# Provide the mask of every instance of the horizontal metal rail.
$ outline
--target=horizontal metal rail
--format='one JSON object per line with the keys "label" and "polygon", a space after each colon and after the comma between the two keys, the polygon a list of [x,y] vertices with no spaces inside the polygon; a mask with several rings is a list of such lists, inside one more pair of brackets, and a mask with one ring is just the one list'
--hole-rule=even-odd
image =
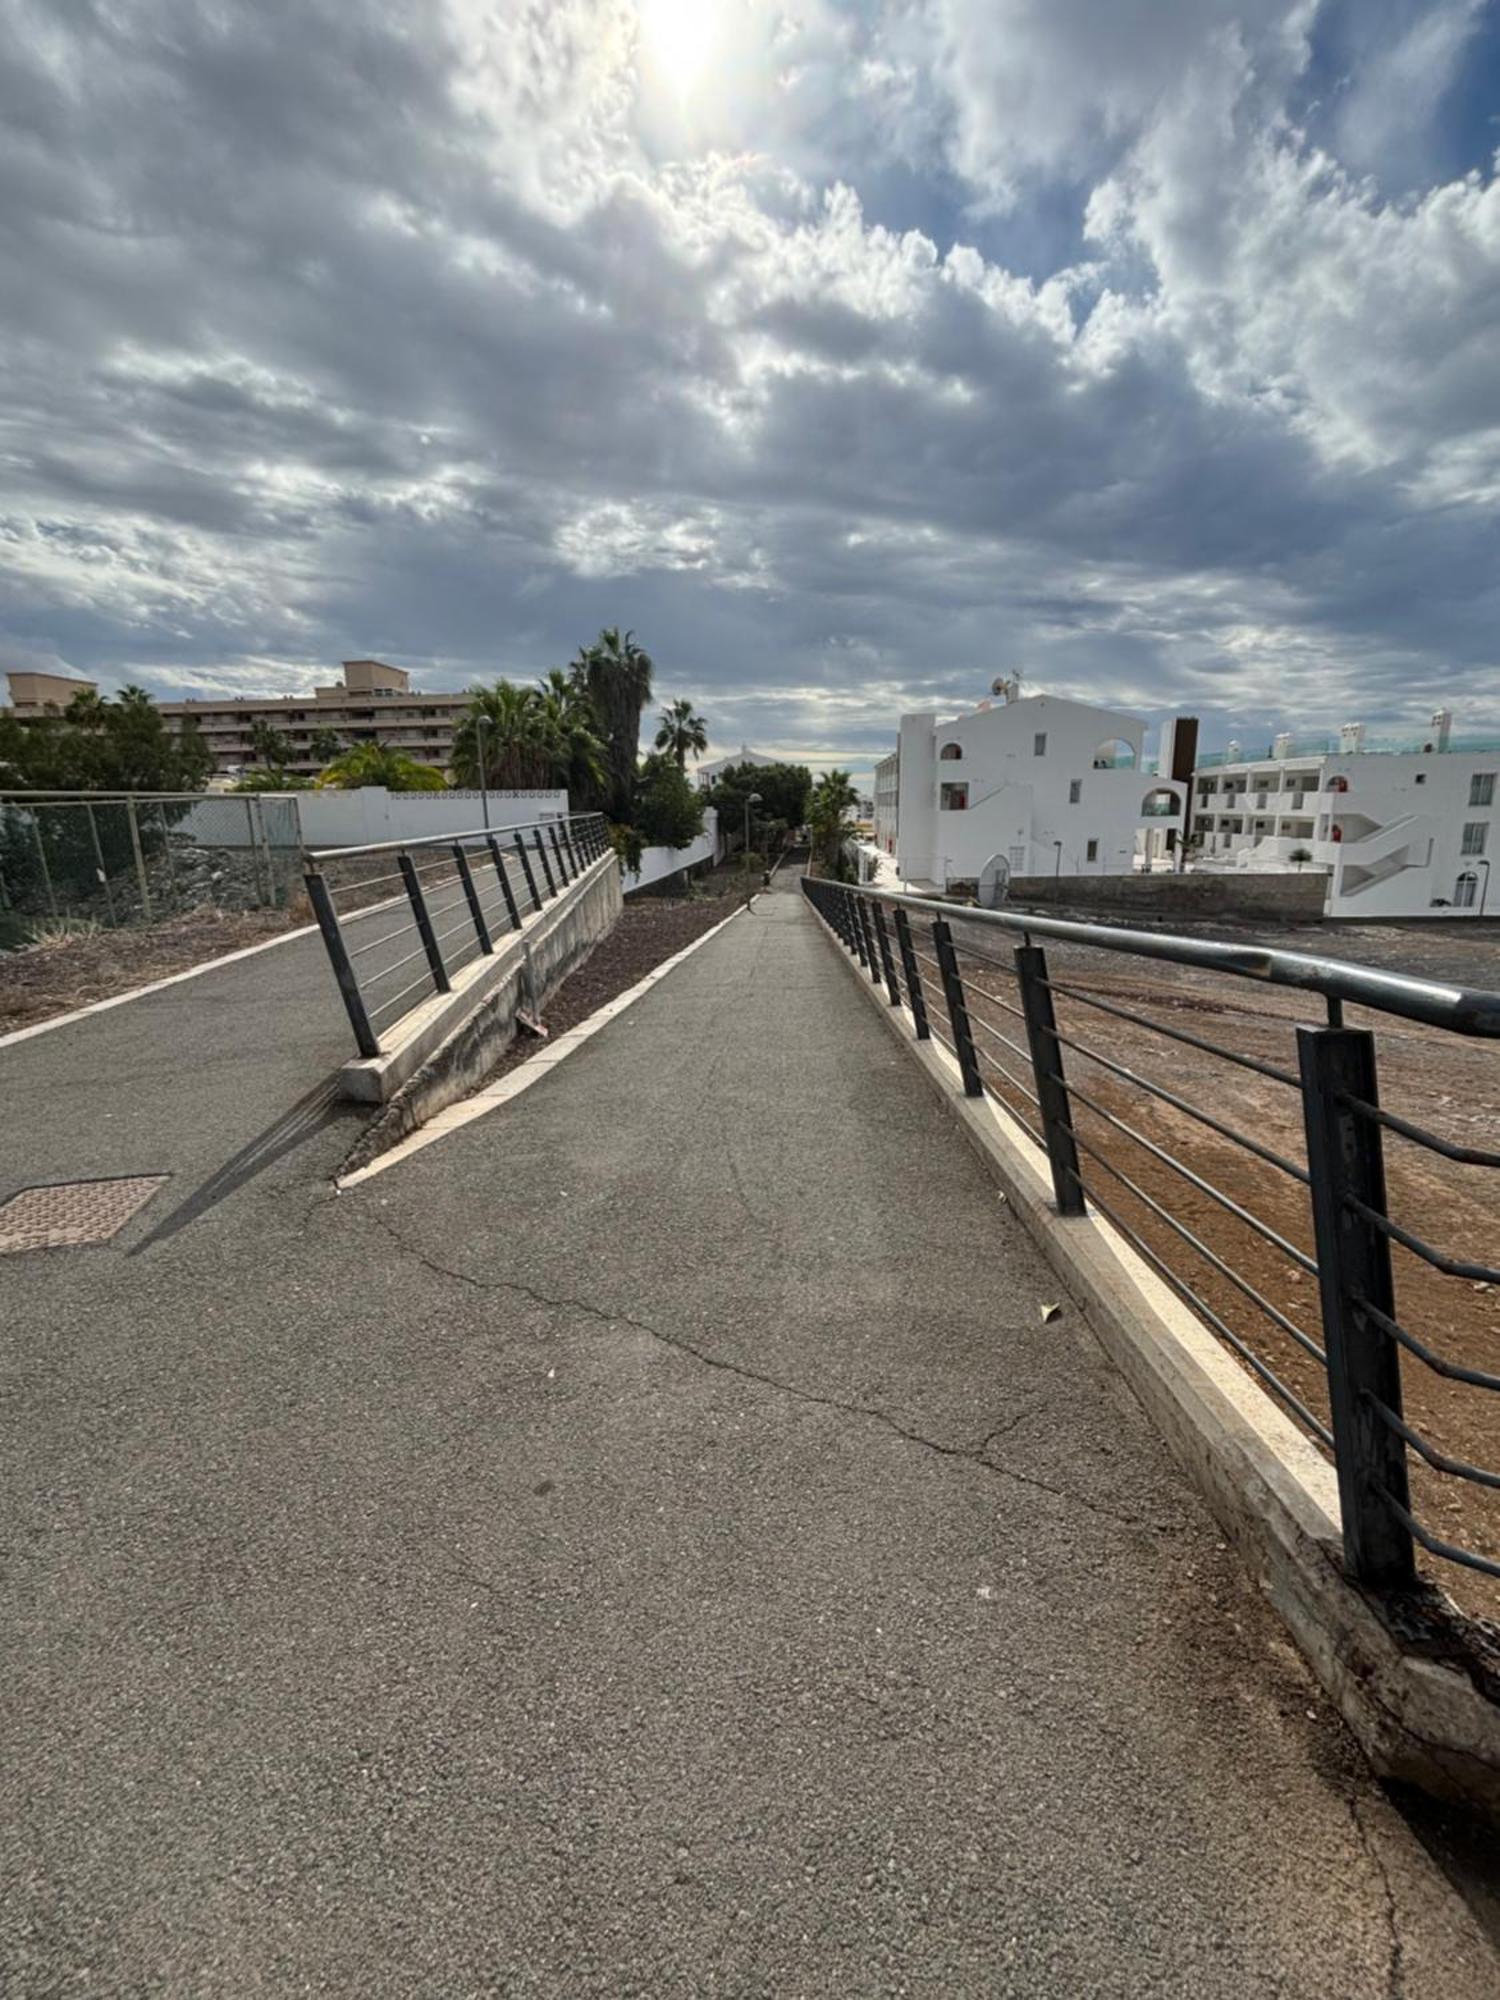
{"label": "horizontal metal rail", "polygon": [[[614,852],[601,814],[585,814],[449,834],[304,851],[304,881],[361,1057],[381,1055],[383,1037],[423,998],[452,990],[452,976],[493,953],[525,924],[511,874],[511,858],[519,859],[528,910],[538,914],[557,895]],[[385,932],[352,943],[345,930],[375,915],[386,917]],[[392,993],[383,993],[383,982],[423,959],[427,970]],[[372,875],[360,871],[371,856],[393,858],[397,866]],[[359,899],[359,908],[340,908],[340,898]],[[531,860],[541,862],[540,884]],[[391,927],[404,903],[407,914]]]}
{"label": "horizontal metal rail", "polygon": [[[1332,1456],[1339,1481],[1346,1567],[1369,1591],[1400,1593],[1416,1581],[1414,1550],[1498,1578],[1500,1563],[1423,1524],[1408,1472],[1500,1493],[1500,1475],[1441,1442],[1441,1423],[1426,1403],[1420,1428],[1402,1410],[1401,1359],[1420,1365],[1444,1390],[1500,1394],[1500,1372],[1452,1358],[1415,1333],[1395,1303],[1392,1249],[1404,1249],[1442,1280],[1500,1285],[1500,1268],[1432,1243],[1391,1213],[1381,1148],[1387,1133],[1463,1169],[1500,1170],[1500,1151],[1445,1138],[1379,1104],[1373,1028],[1346,1025],[1346,1005],[1464,1037],[1500,1039],[1500,995],[1308,955],[1033,915],[975,910],[934,898],[804,878],[804,894],[871,981],[912,1012],[912,1033],[944,1049],[967,1096],[989,1096],[1048,1157],[1058,1212],[1078,1216],[1090,1204]],[[1054,940],[1080,952],[1101,951],[1162,966],[1258,982],[1319,998],[1319,1022],[1235,1005],[1222,1010],[1257,1030],[1280,1027],[1297,1043],[1295,1067],[1196,1033],[1096,990],[1071,955],[1066,978],[1047,971],[1041,940]],[[1053,1015],[1053,996],[1298,1094],[1307,1165],[1287,1153],[1278,1130],[1246,1131],[1232,1095],[1199,1103],[1210,1091],[1151,1074],[1132,1045],[1084,1035]],[[1281,1190],[1275,1224],[1202,1167],[1225,1146],[1281,1177],[1254,1186]],[[1317,1288],[1286,1311],[1265,1273],[1267,1252]],[[1174,1122],[1167,1143],[1116,1106],[1123,1092]],[[1215,1227],[1221,1214],[1264,1247],[1240,1270],[1234,1241]],[[1064,1072],[1064,1060],[1090,1063],[1116,1086],[1101,1096]],[[1304,1202],[1311,1252],[1287,1232],[1286,1201]],[[1121,1160],[1129,1147],[1166,1170],[1160,1185]],[[1261,1353],[1267,1330],[1288,1345],[1288,1364]],[[1247,1328],[1225,1317],[1239,1300],[1257,1317]],[[1007,1034],[988,1014],[1006,1013],[1026,1029]],[[1215,1280],[1208,1298],[1198,1269],[1183,1272],[1183,1253]],[[1016,985],[1002,998],[994,972]],[[1195,1127],[1208,1136],[1189,1154]]]}

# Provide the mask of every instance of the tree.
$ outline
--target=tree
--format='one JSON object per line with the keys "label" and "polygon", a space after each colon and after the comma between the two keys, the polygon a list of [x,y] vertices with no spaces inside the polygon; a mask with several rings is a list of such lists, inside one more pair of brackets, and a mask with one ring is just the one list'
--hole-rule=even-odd
{"label": "tree", "polygon": [[320,763],[325,765],[337,758],[345,747],[345,740],[339,731],[329,726],[318,726],[309,731],[309,754]]}
{"label": "tree", "polygon": [[252,721],[250,728],[250,742],[252,751],[268,769],[281,772],[293,761],[296,752],[289,736],[261,717]]}
{"label": "tree", "polygon": [[607,784],[605,744],[600,734],[596,714],[588,695],[565,672],[553,668],[540,682],[541,726],[553,783],[567,787],[572,811],[594,810],[603,800]]}
{"label": "tree", "polygon": [[641,712],[652,691],[653,663],[627,630],[622,636],[618,628],[605,628],[594,644],[581,652],[572,669],[574,683],[589,697],[606,747],[606,810],[615,821],[628,821],[632,810],[636,784]]}
{"label": "tree", "polygon": [[549,765],[544,743],[544,726],[540,695],[535,688],[521,687],[503,679],[488,688],[472,688],[469,707],[455,732],[450,764],[456,784],[477,788],[482,771],[487,785],[503,789],[536,789],[549,783]]}
{"label": "tree", "polygon": [[382,786],[393,792],[441,791],[448,787],[442,772],[394,749],[372,742],[364,742],[352,746],[320,773],[317,783],[321,788],[356,789],[367,786]]}
{"label": "tree", "polygon": [[631,821],[644,844],[679,848],[688,846],[703,832],[705,801],[669,754],[653,753],[642,762]]}
{"label": "tree", "polygon": [[281,769],[268,768],[245,772],[236,781],[232,789],[237,793],[269,793],[312,788],[313,781],[307,777]]}
{"label": "tree", "polygon": [[1311,850],[1304,846],[1298,846],[1291,851],[1288,858],[1300,872],[1301,868],[1314,858]]}
{"label": "tree", "polygon": [[708,737],[704,720],[694,709],[690,699],[680,698],[671,702],[660,712],[660,725],[655,736],[655,747],[674,756],[680,771],[684,771],[688,753],[700,755],[708,748]]}
{"label": "tree", "polygon": [[12,789],[49,790],[174,792],[202,790],[213,770],[213,758],[194,719],[172,730],[148,694],[131,686],[113,701],[86,690],[73,698],[66,710],[23,721],[8,715],[0,716],[0,785]]}
{"label": "tree", "polygon": [[846,771],[834,770],[825,774],[813,788],[805,817],[812,835],[814,860],[824,872],[842,879],[844,865],[843,850],[848,816],[857,807],[858,795]]}
{"label": "tree", "polygon": [[754,809],[756,818],[782,821],[790,829],[805,824],[813,783],[810,771],[804,766],[781,763],[763,766],[746,763],[726,768],[708,794],[708,802],[718,810],[721,830],[728,838],[743,834],[745,800],[752,791],[760,793],[762,804]]}

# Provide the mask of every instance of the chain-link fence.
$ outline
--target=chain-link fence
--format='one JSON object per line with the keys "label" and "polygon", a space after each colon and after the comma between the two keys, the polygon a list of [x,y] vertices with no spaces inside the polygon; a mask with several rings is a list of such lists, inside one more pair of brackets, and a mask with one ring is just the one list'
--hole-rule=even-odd
{"label": "chain-link fence", "polygon": [[300,863],[301,833],[295,798],[242,795],[28,795],[0,793],[0,945],[17,945],[57,925],[131,926],[205,907],[234,911],[284,906],[302,891]]}

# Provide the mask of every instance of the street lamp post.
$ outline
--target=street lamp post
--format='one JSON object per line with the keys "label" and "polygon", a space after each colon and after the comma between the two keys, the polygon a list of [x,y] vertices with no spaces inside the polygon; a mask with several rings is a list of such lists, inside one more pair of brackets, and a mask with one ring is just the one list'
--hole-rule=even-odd
{"label": "street lamp post", "polygon": [[749,863],[750,843],[751,807],[762,803],[762,796],[755,791],[746,796],[744,807],[744,862],[747,886],[750,879],[750,867]]}
{"label": "street lamp post", "polygon": [[488,811],[486,762],[484,744],[485,732],[490,726],[490,718],[480,711],[475,717],[475,731],[476,753],[482,802],[483,827],[488,830],[490,825]]}

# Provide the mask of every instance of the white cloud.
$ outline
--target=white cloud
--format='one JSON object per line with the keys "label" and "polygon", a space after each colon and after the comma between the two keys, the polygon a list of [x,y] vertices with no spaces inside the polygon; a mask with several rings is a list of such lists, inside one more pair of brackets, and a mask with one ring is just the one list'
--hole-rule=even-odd
{"label": "white cloud", "polygon": [[[1397,202],[1298,126],[1317,9],[1298,4],[892,0],[883,10],[724,8],[716,32],[735,57],[672,105],[644,74],[632,0],[564,0],[505,9],[452,0],[420,36],[395,0],[278,0],[218,13],[178,0],[66,20],[32,0],[8,0],[12,61],[0,84],[0,202],[13,219],[14,281],[0,300],[6,516],[0,523],[0,622],[22,652],[171,684],[266,684],[355,650],[391,654],[448,681],[555,664],[605,621],[637,625],[672,683],[698,694],[720,739],[877,749],[901,706],[945,706],[1017,665],[1036,683],[1161,708],[1187,698],[1223,713],[1425,703],[1438,675],[1475,703],[1493,698],[1500,377],[1492,362],[1500,280],[1500,193],[1478,175]],[[1352,70],[1340,117],[1370,155],[1402,146],[1440,96],[1463,8]],[[1044,214],[1054,196],[1077,218],[1037,279],[1008,267],[993,215]],[[1381,126],[1405,79],[1418,114]]]}

